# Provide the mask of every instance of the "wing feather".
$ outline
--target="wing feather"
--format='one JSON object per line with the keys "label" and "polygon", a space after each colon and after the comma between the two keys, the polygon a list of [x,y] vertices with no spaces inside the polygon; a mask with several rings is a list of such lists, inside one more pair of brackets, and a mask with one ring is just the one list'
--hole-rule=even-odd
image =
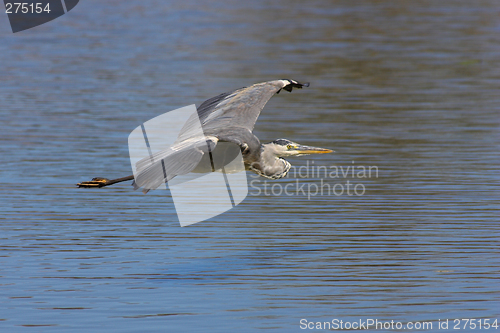
{"label": "wing feather", "polygon": [[177,176],[184,175],[190,172],[198,166],[204,154],[214,150],[218,140],[210,137],[203,137],[186,142],[181,146],[175,145],[166,149],[157,152],[150,157],[144,158],[136,163],[136,171],[134,174],[134,187],[146,190],[153,190],[168,181]]}
{"label": "wing feather", "polygon": [[310,84],[302,84],[293,80],[276,80],[256,84],[246,87],[214,97],[202,103],[198,109],[198,114],[204,131],[215,135],[217,130],[222,130],[227,127],[241,127],[252,131],[259,116],[263,108],[273,95],[284,89],[291,92],[293,88],[301,88]]}

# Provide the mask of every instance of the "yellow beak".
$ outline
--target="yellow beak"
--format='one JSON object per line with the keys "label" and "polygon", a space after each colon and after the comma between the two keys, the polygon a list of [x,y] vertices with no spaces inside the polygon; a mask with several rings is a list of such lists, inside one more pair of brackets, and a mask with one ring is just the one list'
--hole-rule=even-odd
{"label": "yellow beak", "polygon": [[330,153],[335,152],[332,150],[323,148],[306,146],[300,145],[302,146],[299,146],[295,149],[293,149],[297,151],[301,154],[319,154]]}

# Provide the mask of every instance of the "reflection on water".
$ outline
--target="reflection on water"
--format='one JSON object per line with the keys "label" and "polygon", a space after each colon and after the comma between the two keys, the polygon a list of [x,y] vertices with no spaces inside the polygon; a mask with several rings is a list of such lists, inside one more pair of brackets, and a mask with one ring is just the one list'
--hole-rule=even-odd
{"label": "reflection on water", "polygon": [[[287,332],[299,330],[299,319],[328,321],[334,318],[353,321],[362,318],[408,321],[465,318],[491,318],[498,314],[498,215],[500,38],[499,9],[495,1],[409,2],[274,1],[270,3],[180,3],[150,2],[143,4],[86,0],[65,17],[15,36],[2,24],[0,101],[2,108],[0,195],[2,203],[0,270],[2,296],[0,326],[9,331],[33,326],[42,331],[106,328],[118,331],[159,330],[219,331],[268,329]],[[310,88],[273,97],[256,126],[256,133],[264,142],[283,137],[300,143],[334,149],[336,154],[289,160],[298,168],[312,162],[325,166],[376,165],[380,177],[327,179],[331,183],[363,182],[367,192],[361,196],[252,195],[230,212],[188,228],[180,228],[169,195],[158,191],[144,195],[125,184],[99,190],[78,190],[71,185],[94,176],[120,177],[131,173],[126,140],[131,130],[154,116],[247,84],[279,78],[289,78],[311,82]],[[291,177],[276,182],[285,186],[297,180]],[[309,183],[321,182],[314,176]]]}

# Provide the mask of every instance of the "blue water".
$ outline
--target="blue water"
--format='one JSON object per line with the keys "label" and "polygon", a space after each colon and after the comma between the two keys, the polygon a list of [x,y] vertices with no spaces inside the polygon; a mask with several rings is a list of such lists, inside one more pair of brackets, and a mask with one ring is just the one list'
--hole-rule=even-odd
{"label": "blue water", "polygon": [[[500,318],[499,182],[500,96],[500,8],[496,1],[391,2],[356,1],[190,2],[149,1],[145,3],[82,0],[71,12],[47,24],[12,35],[6,15],[0,15],[0,162],[0,201],[0,331],[5,332],[29,331],[208,332],[301,331],[300,321],[365,320],[432,321],[436,332],[438,320]],[[113,178],[131,174],[127,143],[128,134],[140,124],[160,114],[252,83],[283,78],[312,82],[310,88],[277,95],[269,103],[257,123],[255,133],[264,142],[283,137],[305,144],[335,149],[335,154],[289,159],[294,166],[378,166],[378,177],[360,179],[352,176],[325,179],[329,184],[362,183],[366,189],[365,195],[266,195],[253,189],[243,203],[221,216],[181,229],[168,191],[155,191],[144,195],[125,183],[102,189],[78,189],[73,184],[98,176]],[[295,184],[294,176],[268,184]],[[315,176],[300,182],[319,185],[321,180]]]}

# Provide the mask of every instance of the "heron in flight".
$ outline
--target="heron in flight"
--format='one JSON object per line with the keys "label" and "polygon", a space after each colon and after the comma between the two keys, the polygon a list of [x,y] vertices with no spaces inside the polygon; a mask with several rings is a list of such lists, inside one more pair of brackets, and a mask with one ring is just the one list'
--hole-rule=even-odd
{"label": "heron in flight", "polygon": [[277,139],[269,143],[262,144],[252,132],[258,117],[265,105],[273,95],[283,90],[290,92],[295,88],[309,87],[309,83],[303,84],[293,80],[284,79],[265,82],[242,88],[213,97],[204,102],[197,110],[197,117],[202,130],[203,136],[194,137],[189,130],[191,119],[186,122],[173,147],[156,153],[152,157],[157,162],[156,166],[161,162],[163,172],[158,172],[158,168],[144,159],[137,163],[137,172],[133,175],[111,180],[106,178],[96,177],[90,181],[78,183],[77,187],[102,187],[130,180],[134,180],[133,184],[136,189],[142,187],[145,194],[149,189],[154,189],[175,177],[195,171],[201,159],[208,156],[221,143],[230,143],[239,146],[246,170],[252,171],[261,176],[270,179],[279,179],[285,177],[292,166],[284,157],[289,157],[313,154],[331,153],[333,150],[302,145],[286,139]]}

